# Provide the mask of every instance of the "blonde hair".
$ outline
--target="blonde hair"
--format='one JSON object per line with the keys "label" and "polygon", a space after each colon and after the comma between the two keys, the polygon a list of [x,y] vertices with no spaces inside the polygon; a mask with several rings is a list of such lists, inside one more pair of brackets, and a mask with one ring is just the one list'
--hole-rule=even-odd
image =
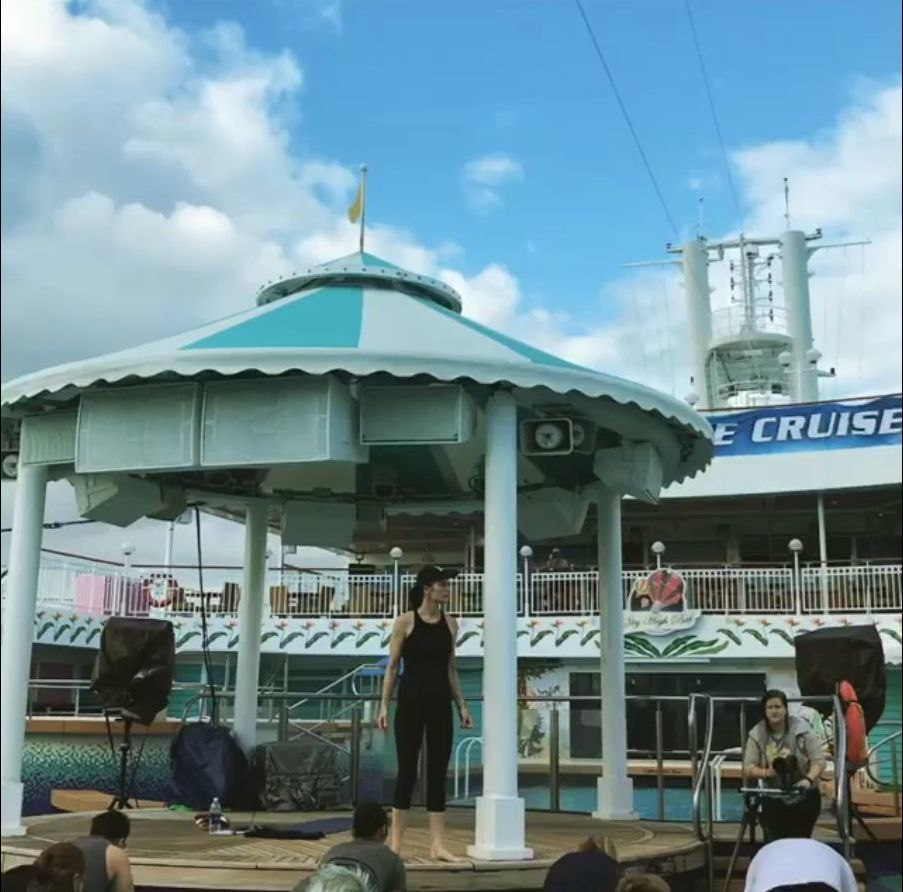
{"label": "blonde hair", "polygon": [[670,892],[670,887],[666,881],[660,876],[646,873],[641,873],[624,876],[620,881],[615,892]]}

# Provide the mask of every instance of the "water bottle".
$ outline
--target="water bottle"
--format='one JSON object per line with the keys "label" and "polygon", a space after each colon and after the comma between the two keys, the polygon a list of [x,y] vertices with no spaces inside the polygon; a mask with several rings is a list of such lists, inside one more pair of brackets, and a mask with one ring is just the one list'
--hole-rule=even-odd
{"label": "water bottle", "polygon": [[208,815],[208,832],[211,834],[216,834],[220,832],[222,824],[222,807],[218,798],[214,797],[210,805]]}

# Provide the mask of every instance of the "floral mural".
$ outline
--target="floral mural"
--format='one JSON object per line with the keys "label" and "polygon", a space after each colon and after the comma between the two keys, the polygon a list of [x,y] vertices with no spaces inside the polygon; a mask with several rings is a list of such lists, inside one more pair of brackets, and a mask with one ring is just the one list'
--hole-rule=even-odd
{"label": "floral mural", "polygon": [[[729,616],[703,613],[691,631],[681,629],[649,631],[634,623],[629,612],[624,623],[625,652],[629,661],[674,661],[703,658],[791,658],[794,654],[793,639],[797,635],[820,628],[869,624],[876,625],[885,645],[886,658],[891,665],[901,663],[901,616],[884,615],[870,619],[863,615],[757,615]],[[300,618],[272,615],[265,618],[260,631],[261,650],[268,653],[383,656],[387,650],[393,621],[384,617],[346,619],[333,617]],[[517,618],[518,653],[522,657],[556,658],[597,656],[602,645],[597,617],[567,617]],[[34,616],[35,642],[96,648],[106,619],[104,615],[41,608]],[[207,618],[206,635],[199,616],[185,616],[173,618],[177,652],[198,652],[204,643],[214,652],[236,651],[242,642],[235,617],[228,615],[212,615]],[[484,625],[482,618],[461,617],[456,648],[460,656],[482,657]]]}

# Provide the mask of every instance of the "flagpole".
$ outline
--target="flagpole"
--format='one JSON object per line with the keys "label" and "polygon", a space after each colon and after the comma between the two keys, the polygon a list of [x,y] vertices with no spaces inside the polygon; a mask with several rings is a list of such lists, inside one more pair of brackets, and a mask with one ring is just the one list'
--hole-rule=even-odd
{"label": "flagpole", "polygon": [[360,224],[359,247],[360,253],[364,254],[365,233],[366,197],[366,185],[367,165],[363,163],[360,167],[361,177],[361,207]]}

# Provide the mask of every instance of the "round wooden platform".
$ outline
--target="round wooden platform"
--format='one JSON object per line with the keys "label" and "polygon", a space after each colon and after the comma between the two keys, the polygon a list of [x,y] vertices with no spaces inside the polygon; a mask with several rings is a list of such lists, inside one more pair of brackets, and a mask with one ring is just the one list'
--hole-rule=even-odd
{"label": "round wooden platform", "polygon": [[[625,869],[643,869],[676,877],[704,865],[704,850],[687,825],[641,821],[600,821],[585,815],[534,812],[527,815],[527,844],[534,850],[534,860],[526,862],[487,862],[470,860],[452,866],[429,861],[425,812],[412,810],[404,850],[410,892],[434,890],[541,890],[548,867],[591,833],[609,839],[608,850]],[[246,892],[289,890],[316,870],[317,861],[332,845],[350,838],[350,833],[331,834],[321,841],[274,840],[211,836],[194,827],[192,816],[160,809],[133,810],[129,852],[137,886],[163,889],[242,890]],[[45,846],[86,834],[92,813],[76,813],[26,819],[27,836],[2,840],[3,869],[32,861]],[[473,839],[473,810],[452,808],[448,813],[448,843],[454,852],[463,856]],[[294,823],[327,817],[350,816],[348,812],[329,813],[229,814],[234,827],[253,823]]]}

